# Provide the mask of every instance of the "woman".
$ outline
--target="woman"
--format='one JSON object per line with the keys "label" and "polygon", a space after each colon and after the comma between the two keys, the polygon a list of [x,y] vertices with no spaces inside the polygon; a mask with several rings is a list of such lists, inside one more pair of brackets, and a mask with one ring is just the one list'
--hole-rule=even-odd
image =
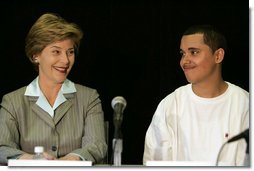
{"label": "woman", "polygon": [[9,158],[26,159],[32,159],[34,155],[34,146],[43,146],[45,150],[44,157],[49,160],[55,159],[66,160],[88,160],[97,163],[101,163],[106,154],[107,146],[105,141],[104,126],[104,117],[99,96],[96,90],[71,82],[67,77],[75,61],[75,56],[78,50],[83,34],[79,27],[76,24],[68,22],[59,16],[54,14],[46,13],[39,18],[32,27],[29,32],[26,39],[26,55],[33,64],[38,72],[38,77],[32,81],[29,85],[7,94],[3,97],[0,112],[0,163],[6,165]]}

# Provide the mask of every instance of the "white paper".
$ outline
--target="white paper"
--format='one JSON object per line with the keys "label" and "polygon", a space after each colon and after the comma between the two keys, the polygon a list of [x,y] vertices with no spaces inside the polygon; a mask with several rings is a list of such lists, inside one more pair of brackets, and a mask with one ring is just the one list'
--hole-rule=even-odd
{"label": "white paper", "polygon": [[147,161],[146,164],[146,166],[216,166],[210,162],[204,162],[188,161]]}
{"label": "white paper", "polygon": [[26,166],[40,166],[38,167],[45,166],[92,166],[92,162],[90,161],[80,161],[62,160],[24,160],[20,159],[18,160],[14,159],[10,159],[9,161],[8,159],[8,167]]}

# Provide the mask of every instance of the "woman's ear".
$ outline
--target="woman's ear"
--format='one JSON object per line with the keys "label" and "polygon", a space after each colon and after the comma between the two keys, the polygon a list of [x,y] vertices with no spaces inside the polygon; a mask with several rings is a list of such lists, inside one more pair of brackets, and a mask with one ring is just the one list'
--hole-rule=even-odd
{"label": "woman's ear", "polygon": [[34,63],[38,63],[39,61],[38,60],[38,56],[37,55],[33,55],[32,60]]}
{"label": "woman's ear", "polygon": [[216,50],[215,53],[215,62],[217,63],[221,63],[223,61],[225,53],[224,49],[220,48]]}

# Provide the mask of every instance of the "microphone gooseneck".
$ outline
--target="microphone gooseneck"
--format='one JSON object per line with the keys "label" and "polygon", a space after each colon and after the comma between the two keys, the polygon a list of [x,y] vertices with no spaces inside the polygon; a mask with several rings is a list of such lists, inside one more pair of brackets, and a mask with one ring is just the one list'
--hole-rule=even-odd
{"label": "microphone gooseneck", "polygon": [[121,130],[121,126],[123,119],[123,112],[126,107],[127,103],[125,99],[121,96],[114,97],[111,103],[114,113],[113,120],[115,129],[114,130],[114,136],[112,144],[112,159],[114,159],[113,164],[115,166],[121,166],[121,157],[123,142],[122,138],[123,138]]}
{"label": "microphone gooseneck", "polygon": [[241,139],[244,138],[247,144],[246,153],[249,154],[249,128],[247,129],[241,133],[233,137],[226,142],[228,143],[233,142]]}
{"label": "microphone gooseneck", "polygon": [[123,112],[126,107],[127,103],[125,99],[121,96],[117,96],[112,100],[111,105],[114,111],[113,119],[114,127],[115,127],[114,138],[122,138],[122,134],[120,129],[122,124],[123,118]]}
{"label": "microphone gooseneck", "polygon": [[244,138],[246,141],[247,143],[249,140],[249,129],[246,129],[246,130],[239,134],[235,136],[228,140],[228,143],[239,140],[239,139]]}
{"label": "microphone gooseneck", "polygon": [[218,166],[221,153],[225,145],[227,145],[227,144],[241,139],[244,138],[247,144],[246,153],[246,155],[244,161],[244,166],[249,166],[249,128],[239,134],[233,137],[224,143],[221,147],[217,156],[216,162],[216,166]]}

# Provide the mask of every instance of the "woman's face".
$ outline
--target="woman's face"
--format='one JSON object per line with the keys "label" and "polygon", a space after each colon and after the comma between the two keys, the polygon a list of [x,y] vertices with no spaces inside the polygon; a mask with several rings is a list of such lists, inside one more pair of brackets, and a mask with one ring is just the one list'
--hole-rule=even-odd
{"label": "woman's face", "polygon": [[75,59],[75,55],[74,44],[72,40],[70,39],[66,39],[64,40],[55,42],[45,47],[40,54],[35,55],[34,57],[37,61],[39,64],[39,76],[41,81],[48,82],[56,84],[61,84],[64,82],[68,75],[74,63]]}

